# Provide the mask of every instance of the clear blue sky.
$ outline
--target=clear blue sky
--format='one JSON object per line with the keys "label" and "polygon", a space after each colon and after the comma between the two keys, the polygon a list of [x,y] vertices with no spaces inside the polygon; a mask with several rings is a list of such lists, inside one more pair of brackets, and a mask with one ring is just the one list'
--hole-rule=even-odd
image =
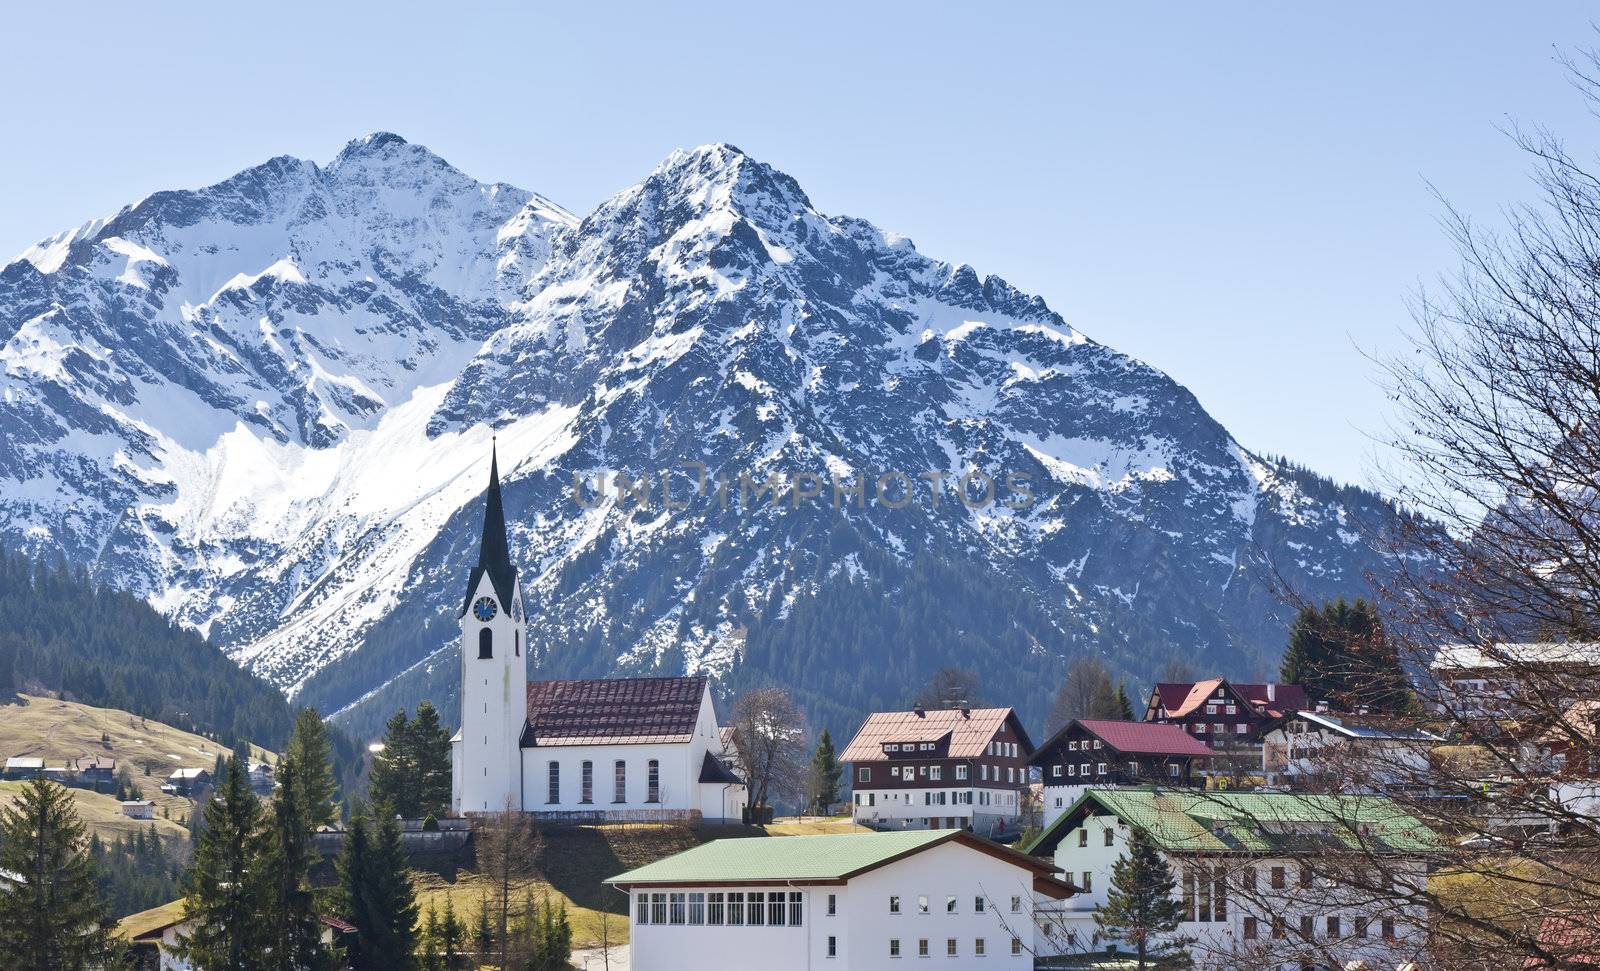
{"label": "clear blue sky", "polygon": [[158,189],[207,184],[278,153],[327,160],[352,136],[382,128],[427,145],[473,176],[538,190],[580,213],[643,176],[673,147],[726,140],[796,176],[822,211],[860,216],[912,237],[925,253],[999,274],[1045,299],[1085,333],[1163,368],[1185,384],[1250,448],[1288,455],[1340,478],[1363,482],[1386,404],[1359,349],[1390,350],[1406,321],[1405,296],[1453,265],[1429,182],[1466,210],[1493,220],[1504,203],[1529,197],[1528,165],[1497,129],[1509,119],[1553,125],[1577,148],[1594,144],[1595,123],[1553,59],[1553,48],[1594,44],[1593,7],[1582,3],[1101,4],[854,3],[313,4],[37,4],[12,7],[0,43],[0,87],[7,93],[0,150],[0,256]]}

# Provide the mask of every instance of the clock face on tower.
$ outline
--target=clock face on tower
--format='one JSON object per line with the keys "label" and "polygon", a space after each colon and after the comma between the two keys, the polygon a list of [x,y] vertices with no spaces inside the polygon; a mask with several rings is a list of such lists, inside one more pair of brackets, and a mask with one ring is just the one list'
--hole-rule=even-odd
{"label": "clock face on tower", "polygon": [[487,622],[493,619],[498,611],[495,601],[491,598],[486,596],[475,601],[472,608],[474,616],[481,622]]}

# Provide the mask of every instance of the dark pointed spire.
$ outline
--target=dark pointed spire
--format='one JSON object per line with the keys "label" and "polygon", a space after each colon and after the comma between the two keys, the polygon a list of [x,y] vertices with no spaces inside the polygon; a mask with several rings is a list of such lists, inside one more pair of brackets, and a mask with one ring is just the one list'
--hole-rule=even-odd
{"label": "dark pointed spire", "polygon": [[480,577],[487,572],[502,608],[508,610],[515,590],[516,571],[510,559],[506,525],[499,478],[496,446],[492,442],[490,480],[484,497],[484,514],[481,537],[479,561],[470,581],[471,588],[475,589]]}

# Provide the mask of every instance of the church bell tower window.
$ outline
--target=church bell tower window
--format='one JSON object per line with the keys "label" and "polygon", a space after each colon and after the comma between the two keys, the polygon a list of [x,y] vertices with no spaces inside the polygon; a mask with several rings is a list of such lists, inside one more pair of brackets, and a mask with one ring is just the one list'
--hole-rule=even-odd
{"label": "church bell tower window", "polygon": [[490,628],[486,627],[480,630],[478,640],[479,651],[478,655],[480,659],[488,659],[493,657],[493,634]]}

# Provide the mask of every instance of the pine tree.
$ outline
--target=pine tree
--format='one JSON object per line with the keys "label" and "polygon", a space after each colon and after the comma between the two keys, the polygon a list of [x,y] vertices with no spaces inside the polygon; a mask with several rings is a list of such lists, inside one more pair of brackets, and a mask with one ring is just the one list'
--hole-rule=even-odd
{"label": "pine tree", "polygon": [[1172,936],[1184,919],[1182,902],[1174,897],[1175,881],[1170,869],[1153,842],[1140,830],[1135,830],[1127,852],[1115,862],[1106,902],[1096,909],[1095,920],[1104,937],[1125,943],[1133,949],[1140,971],[1153,968],[1172,969],[1190,967],[1190,959],[1186,949],[1192,940]]}
{"label": "pine tree", "polygon": [[18,883],[7,881],[0,891],[0,945],[9,966],[76,970],[110,965],[119,958],[120,949],[102,922],[106,911],[97,891],[94,861],[71,794],[63,787],[36,777],[22,788],[17,800],[0,814],[0,868],[20,876]]}
{"label": "pine tree", "polygon": [[[333,776],[331,746],[325,722],[313,708],[303,708],[297,715],[292,733],[285,749],[284,761],[291,761],[298,775],[298,788],[303,797],[307,821],[312,830],[335,822],[337,818],[336,800],[338,792]],[[277,770],[280,776],[286,771],[281,763]]]}
{"label": "pine tree", "polygon": [[812,758],[809,784],[812,805],[819,815],[827,816],[833,804],[838,801],[842,766],[838,761],[830,732],[824,727]]}
{"label": "pine tree", "polygon": [[387,722],[382,751],[374,757],[369,786],[370,798],[374,804],[384,804],[404,818],[418,818],[417,770],[410,723],[406,710],[401,708]]}
{"label": "pine tree", "polygon": [[418,914],[414,889],[401,841],[399,823],[380,806],[380,818],[370,826],[365,818],[357,816],[351,822],[338,866],[343,910],[347,919],[356,929],[355,939],[346,957],[353,971],[404,971],[415,967],[415,927]]}
{"label": "pine tree", "polygon": [[1375,605],[1359,597],[1353,604],[1342,599],[1325,603],[1320,610],[1309,606],[1300,609],[1291,628],[1289,642],[1279,673],[1283,683],[1300,683],[1314,701],[1325,701],[1337,709],[1354,710],[1363,707],[1381,714],[1402,714],[1413,704],[1411,692],[1396,650],[1387,637]]}
{"label": "pine tree", "polygon": [[322,930],[310,884],[310,869],[315,861],[311,812],[301,788],[305,776],[294,758],[286,755],[280,763],[281,779],[268,826],[269,848],[265,861],[265,892],[267,896],[261,917],[270,950],[279,968],[289,971],[318,971],[332,966],[332,957],[322,943]]}
{"label": "pine tree", "polygon": [[442,815],[449,813],[452,793],[452,771],[450,733],[441,723],[439,713],[431,701],[425,700],[418,705],[408,733],[411,750],[411,761],[416,771],[415,786],[417,798],[415,817],[429,814]]}
{"label": "pine tree", "polygon": [[445,971],[445,965],[441,950],[442,927],[435,904],[430,900],[424,918],[420,936],[422,945],[419,957],[419,971]]}
{"label": "pine tree", "polygon": [[215,797],[204,809],[205,822],[188,876],[184,906],[185,919],[195,922],[191,933],[180,938],[178,952],[198,968],[237,971],[266,967],[264,929],[259,918],[266,896],[261,869],[257,864],[270,850],[263,833],[261,804],[249,787],[245,767],[236,757],[228,761]]}
{"label": "pine tree", "polygon": [[453,905],[453,897],[447,895],[445,909],[440,928],[440,942],[445,968],[449,971],[456,971],[464,966],[464,951],[466,943],[466,928],[462,919],[457,915]]}
{"label": "pine tree", "polygon": [[1116,701],[1119,711],[1119,715],[1122,720],[1131,721],[1135,720],[1135,713],[1129,696],[1126,689],[1126,682],[1119,682],[1116,691]]}

